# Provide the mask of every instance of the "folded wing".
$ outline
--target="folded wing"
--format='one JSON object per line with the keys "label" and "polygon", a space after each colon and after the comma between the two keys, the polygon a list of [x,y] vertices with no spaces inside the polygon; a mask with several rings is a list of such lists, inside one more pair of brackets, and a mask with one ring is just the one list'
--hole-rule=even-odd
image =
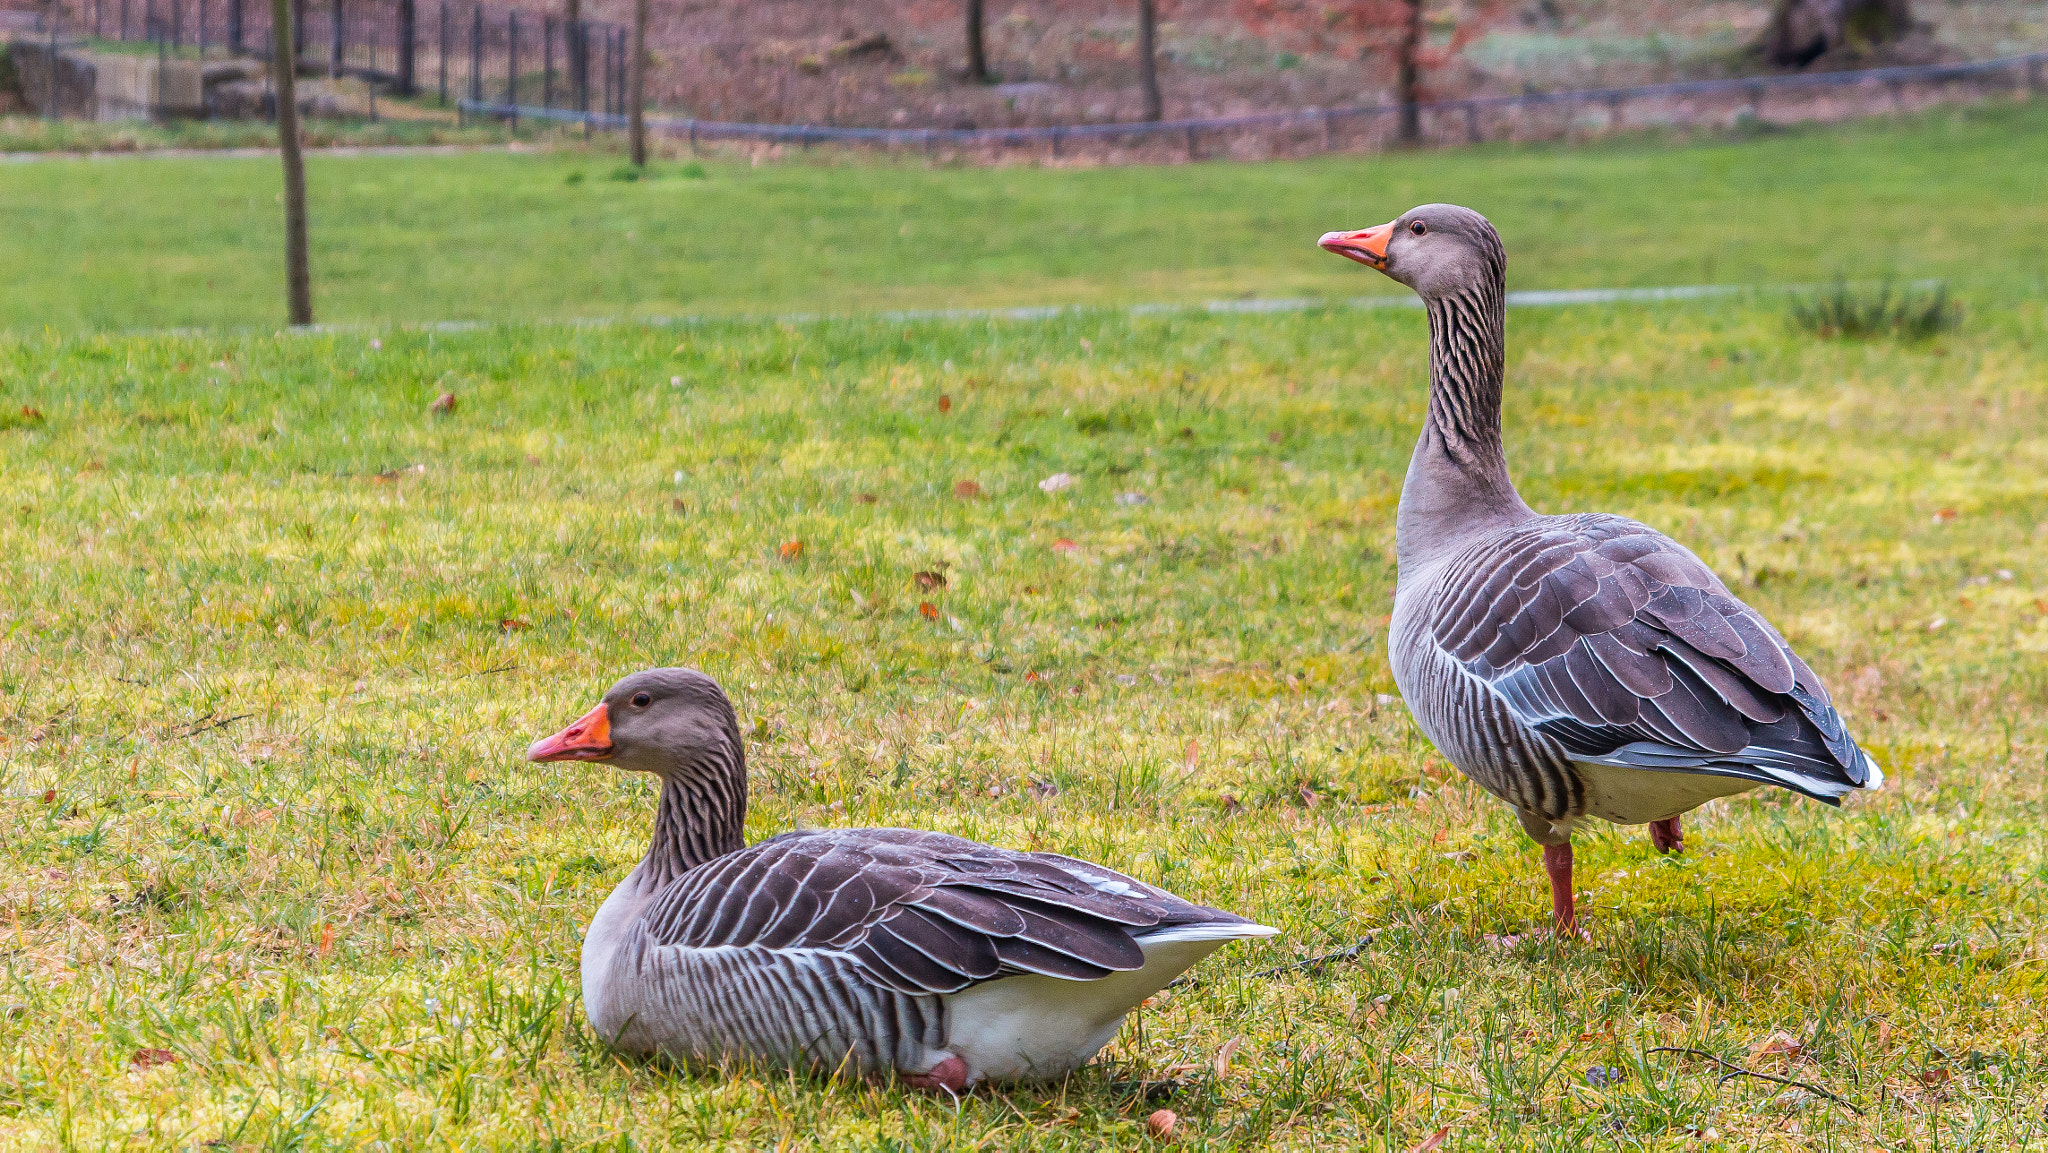
{"label": "folded wing", "polygon": [[1763,617],[1735,598],[1700,560],[1669,537],[1622,517],[1590,515],[1544,518],[1455,560],[1430,618],[1436,644],[1470,674],[1488,684],[1524,723],[1556,740],[1574,760],[1664,771],[1718,774],[1776,784],[1835,805],[1845,793],[1882,782],[1874,763],[1856,746],[1817,677]]}

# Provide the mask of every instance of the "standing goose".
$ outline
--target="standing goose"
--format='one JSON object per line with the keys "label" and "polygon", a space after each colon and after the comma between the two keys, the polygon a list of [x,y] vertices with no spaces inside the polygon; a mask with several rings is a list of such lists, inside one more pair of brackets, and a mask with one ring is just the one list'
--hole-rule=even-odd
{"label": "standing goose", "polygon": [[746,769],[736,715],[718,683],[699,671],[669,667],[628,675],[579,721],[528,749],[531,761],[597,761],[655,775],[661,788],[652,843],[645,857],[600,907],[584,938],[581,967],[586,1015],[601,1037],[627,1051],[703,1060],[731,1059],[901,1075],[917,1086],[958,1091],[980,1080],[1036,1080],[1062,1077],[1095,1056],[1135,1005],[1229,940],[1273,936],[1278,930],[1187,901],[1102,867],[1054,854],[1013,852],[934,832],[881,828],[792,832],[745,846]]}
{"label": "standing goose", "polygon": [[1432,204],[1414,208],[1387,225],[1321,236],[1320,247],[1377,269],[1414,290],[1426,306],[1431,338],[1428,413],[1404,482],[1396,520],[1397,586],[1388,643],[1394,677],[1422,732],[1467,776],[1514,807],[1526,832],[1542,845],[1557,930],[1576,935],[1570,837],[1587,814],[1620,824],[1647,824],[1660,852],[1682,851],[1679,815],[1711,799],[1770,783],[1837,806],[1843,794],[1882,785],[1880,768],[1854,743],[1819,679],[1768,622],[1741,601],[1686,547],[1640,523],[1608,514],[1538,515],[1520,498],[1506,471],[1500,422],[1504,366],[1504,248],[1488,220],[1463,206]]}

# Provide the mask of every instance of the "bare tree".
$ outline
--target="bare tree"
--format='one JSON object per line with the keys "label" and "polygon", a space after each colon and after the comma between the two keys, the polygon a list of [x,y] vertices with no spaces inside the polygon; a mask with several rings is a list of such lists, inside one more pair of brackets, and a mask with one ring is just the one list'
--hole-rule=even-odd
{"label": "bare tree", "polygon": [[1405,19],[1396,51],[1396,100],[1399,105],[1398,138],[1402,143],[1414,143],[1420,140],[1419,89],[1419,56],[1422,42],[1423,24],[1422,0],[1404,0],[1406,8]]}
{"label": "bare tree", "polygon": [[1144,100],[1144,120],[1159,121],[1163,116],[1163,104],[1157,76],[1156,57],[1156,27],[1157,21],[1156,0],[1139,0],[1138,41],[1138,60],[1139,78]]}
{"label": "bare tree", "polygon": [[313,322],[307,235],[306,196],[295,85],[297,57],[294,52],[292,0],[272,0],[273,36],[271,66],[274,82],[277,119],[284,180],[288,311],[291,325],[307,325]]}
{"label": "bare tree", "polygon": [[993,78],[988,68],[985,47],[985,0],[966,0],[965,8],[966,26],[966,79],[979,83],[989,83]]}
{"label": "bare tree", "polygon": [[646,66],[647,62],[646,36],[650,13],[650,0],[635,0],[632,54],[629,68],[628,101],[629,132],[631,145],[631,161],[634,166],[644,168],[647,162],[646,128],[644,119]]}

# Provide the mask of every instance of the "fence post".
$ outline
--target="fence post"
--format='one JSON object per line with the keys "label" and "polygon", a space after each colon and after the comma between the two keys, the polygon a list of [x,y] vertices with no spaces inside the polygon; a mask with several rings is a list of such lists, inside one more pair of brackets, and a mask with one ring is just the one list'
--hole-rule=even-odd
{"label": "fence post", "polygon": [[296,70],[305,53],[307,31],[306,8],[306,0],[293,0],[292,25],[292,56],[291,65],[296,76]]}
{"label": "fence post", "polygon": [[471,102],[481,103],[482,97],[481,78],[481,63],[483,43],[483,14],[480,4],[473,4],[470,43],[469,96]]}
{"label": "fence post", "polygon": [[553,105],[555,70],[555,17],[548,15],[543,18],[543,108],[552,109]]}
{"label": "fence post", "polygon": [[438,47],[437,60],[439,102],[444,108],[449,102],[448,80],[449,76],[448,63],[451,41],[451,22],[447,0],[440,0],[439,9]]}
{"label": "fence post", "polygon": [[[518,104],[517,93],[518,71],[518,24],[517,9],[507,11],[508,62],[507,69],[506,104],[515,108]],[[515,135],[517,130],[517,116],[515,111],[510,117],[510,126]]]}
{"label": "fence post", "polygon": [[343,0],[329,0],[330,8],[330,30],[329,67],[330,79],[338,79],[343,74],[345,46],[345,20]]}
{"label": "fence post", "polygon": [[243,53],[244,33],[243,0],[230,0],[228,38],[228,46],[231,54],[239,56]]}
{"label": "fence post", "polygon": [[417,89],[417,59],[416,0],[398,0],[397,21],[397,92],[403,96],[413,96]]}
{"label": "fence post", "polygon": [[171,39],[170,44],[173,49],[182,48],[182,4],[177,0],[170,0],[171,8]]}
{"label": "fence post", "polygon": [[1483,138],[1480,130],[1477,105],[1473,102],[1468,100],[1464,105],[1467,140],[1469,144],[1476,144],[1481,143]]}
{"label": "fence post", "polygon": [[1609,122],[1607,127],[1610,132],[1618,131],[1622,124],[1622,115],[1623,97],[1618,93],[1609,95],[1607,101],[1609,112]]}
{"label": "fence post", "polygon": [[130,0],[121,0],[119,26],[119,39],[125,42],[130,39]]}
{"label": "fence post", "polygon": [[1199,160],[1197,132],[1196,128],[1191,124],[1186,128],[1186,141],[1187,157],[1190,162]]}

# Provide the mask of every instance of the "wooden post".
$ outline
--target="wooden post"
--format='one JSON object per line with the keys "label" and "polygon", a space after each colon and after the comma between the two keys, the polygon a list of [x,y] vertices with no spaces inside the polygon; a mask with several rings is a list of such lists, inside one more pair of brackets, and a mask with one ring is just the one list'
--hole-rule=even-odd
{"label": "wooden post", "polygon": [[647,162],[647,143],[644,113],[646,76],[646,36],[650,13],[650,0],[635,0],[627,99],[630,140],[631,161],[635,167],[644,168]]}
{"label": "wooden post", "polygon": [[437,60],[439,102],[444,108],[449,102],[449,70],[448,65],[451,43],[451,21],[447,0],[441,0],[439,7],[438,51]]}
{"label": "wooden post", "polygon": [[1469,144],[1479,144],[1483,139],[1480,129],[1478,111],[1475,103],[1468,100],[1464,106],[1467,140]]}
{"label": "wooden post", "polygon": [[965,8],[966,24],[966,60],[967,79],[977,83],[988,83],[991,78],[987,65],[984,39],[985,17],[985,0],[966,0]]}
{"label": "wooden post", "polygon": [[243,0],[230,0],[228,37],[230,54],[238,56],[243,53],[245,34]]}
{"label": "wooden post", "polygon": [[343,0],[329,0],[331,35],[330,39],[329,68],[330,79],[338,79],[343,74],[345,50],[345,16]]}
{"label": "wooden post", "polygon": [[[516,9],[508,9],[507,14],[507,27],[508,59],[505,104],[516,109],[518,102],[517,93],[518,71],[518,17]],[[516,136],[517,129],[517,115],[515,111],[509,118],[510,127]]]}
{"label": "wooden post", "polygon": [[543,107],[551,109],[553,105],[555,70],[555,17],[548,15],[543,17]]}
{"label": "wooden post", "polygon": [[415,96],[417,89],[417,59],[416,0],[398,0],[397,15],[397,91],[402,96]]}
{"label": "wooden post", "polygon": [[1139,0],[1138,55],[1139,78],[1144,101],[1144,120],[1155,122],[1163,119],[1163,104],[1157,76],[1156,59],[1156,0]]}
{"label": "wooden post", "polygon": [[275,101],[284,179],[288,312],[290,324],[300,326],[312,324],[304,174],[295,91],[296,57],[293,52],[294,39],[292,0],[272,0],[273,42],[271,68],[276,94]]}
{"label": "wooden post", "polygon": [[473,4],[470,41],[469,98],[472,103],[482,103],[482,59],[484,27],[482,10],[480,4]]}

